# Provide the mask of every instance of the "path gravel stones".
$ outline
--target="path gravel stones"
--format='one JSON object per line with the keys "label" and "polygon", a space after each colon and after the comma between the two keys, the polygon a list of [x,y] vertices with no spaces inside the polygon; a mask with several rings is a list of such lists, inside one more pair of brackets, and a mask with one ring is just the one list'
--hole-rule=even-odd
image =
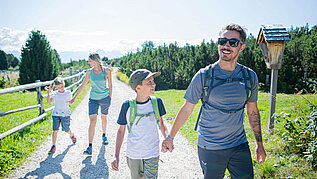
{"label": "path gravel stones", "polygon": [[[51,137],[48,137],[47,141],[42,144],[20,167],[10,174],[8,178],[67,178],[85,178],[89,179],[94,178],[102,178],[119,179],[130,178],[129,169],[126,163],[125,153],[126,145],[126,137],[121,149],[119,170],[118,172],[111,170],[111,163],[114,158],[116,136],[118,125],[116,122],[121,106],[122,102],[136,95],[134,91],[122,82],[116,79],[115,73],[112,73],[113,87],[113,98],[108,117],[107,135],[109,142],[109,146],[102,145],[102,131],[100,118],[98,117],[93,145],[93,152],[92,156],[83,155],[83,152],[86,148],[88,144],[88,128],[89,124],[88,111],[88,100],[89,96],[88,94],[72,113],[71,130],[74,131],[77,138],[77,143],[73,145],[67,133],[60,131],[57,138],[57,147],[56,152],[52,155],[47,155],[51,145]],[[197,152],[188,142],[185,138],[178,134],[174,142],[175,148],[172,153],[161,153],[159,167],[159,178],[163,179],[176,178],[182,179],[203,178],[199,164]],[[163,139],[160,132],[161,141]],[[166,122],[169,129],[170,125]]]}

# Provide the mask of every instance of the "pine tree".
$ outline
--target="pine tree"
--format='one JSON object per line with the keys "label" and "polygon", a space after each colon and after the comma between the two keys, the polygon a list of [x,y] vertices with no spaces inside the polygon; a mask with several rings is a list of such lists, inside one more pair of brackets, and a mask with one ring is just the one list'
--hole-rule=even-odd
{"label": "pine tree", "polygon": [[6,53],[4,51],[0,50],[0,70],[7,70],[9,66],[8,63],[6,56]]}
{"label": "pine tree", "polygon": [[26,43],[24,47],[22,47],[21,54],[21,62],[20,67],[19,80],[20,84],[34,83],[36,80],[45,81],[51,80],[57,76],[59,71],[59,62],[60,60],[56,51],[52,49],[50,45],[45,36],[39,31],[30,31],[29,38]]}

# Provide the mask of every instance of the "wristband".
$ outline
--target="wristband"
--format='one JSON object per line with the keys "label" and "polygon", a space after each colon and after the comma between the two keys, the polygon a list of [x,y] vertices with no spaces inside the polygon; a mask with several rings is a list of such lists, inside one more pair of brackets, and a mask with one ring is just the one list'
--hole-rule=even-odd
{"label": "wristband", "polygon": [[168,137],[166,137],[172,141],[175,139],[171,138],[168,134]]}

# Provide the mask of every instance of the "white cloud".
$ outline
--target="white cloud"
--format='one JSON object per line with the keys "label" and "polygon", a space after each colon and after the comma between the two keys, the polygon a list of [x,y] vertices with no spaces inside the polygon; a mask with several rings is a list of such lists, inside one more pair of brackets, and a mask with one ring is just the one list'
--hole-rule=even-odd
{"label": "white cloud", "polygon": [[5,51],[12,51],[17,50],[17,51],[21,50],[22,47],[26,40],[28,36],[28,35],[27,31],[21,31],[15,30],[15,31],[9,28],[5,27],[4,27],[0,29],[0,48]]}
{"label": "white cloud", "polygon": [[46,30],[45,33],[47,35],[51,35],[68,36],[100,36],[107,35],[110,33],[102,31],[90,32],[83,32],[73,31],[69,31],[53,30]]}
{"label": "white cloud", "polygon": [[[72,51],[84,51],[89,52],[96,51],[100,49],[106,52],[116,51],[120,51],[122,54],[126,54],[130,52],[136,52],[138,48],[142,50],[142,44],[146,41],[153,41],[155,47],[166,45],[167,46],[171,43],[177,42],[177,45],[181,47],[187,44],[194,45],[198,45],[204,40],[202,39],[185,40],[179,39],[117,39],[113,39],[110,33],[102,31],[88,32],[73,31],[51,30],[40,30],[47,38],[50,43],[51,47],[55,49],[59,52]],[[4,27],[0,29],[0,48],[5,51],[11,51],[15,50],[20,51],[22,47],[25,43],[31,30],[23,31],[16,30],[12,30],[11,28]]]}

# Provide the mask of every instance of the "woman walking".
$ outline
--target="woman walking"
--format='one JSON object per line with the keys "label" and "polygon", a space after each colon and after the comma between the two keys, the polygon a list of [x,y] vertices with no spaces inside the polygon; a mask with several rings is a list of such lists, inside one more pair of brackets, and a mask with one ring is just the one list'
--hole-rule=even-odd
{"label": "woman walking", "polygon": [[84,152],[84,154],[92,155],[92,144],[94,136],[99,106],[100,106],[101,110],[102,128],[103,132],[102,137],[104,146],[108,144],[108,141],[106,136],[107,118],[108,111],[111,103],[112,87],[111,74],[111,70],[108,68],[104,68],[101,61],[100,57],[98,53],[92,53],[89,55],[88,62],[92,68],[88,70],[85,77],[83,82],[79,88],[75,95],[70,102],[72,104],[80,93],[81,93],[86,86],[90,79],[91,82],[91,88],[89,102],[89,114],[90,122],[88,134],[89,136],[89,145]]}

